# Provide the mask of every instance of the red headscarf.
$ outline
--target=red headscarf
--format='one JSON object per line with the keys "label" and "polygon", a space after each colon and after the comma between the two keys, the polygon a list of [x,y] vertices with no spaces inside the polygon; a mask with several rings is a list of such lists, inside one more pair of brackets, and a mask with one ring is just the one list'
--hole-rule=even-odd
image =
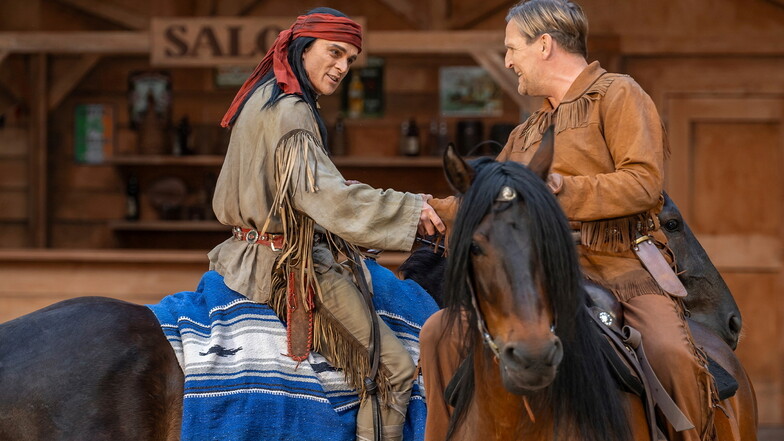
{"label": "red headscarf", "polygon": [[281,31],[272,46],[250,76],[241,87],[220,123],[223,128],[232,125],[242,105],[253,90],[257,82],[272,69],[278,84],[285,94],[302,94],[302,89],[288,61],[289,46],[292,40],[299,37],[312,37],[352,44],[361,52],[362,34],[361,26],[349,18],[320,13],[299,16],[295,22],[289,29]]}

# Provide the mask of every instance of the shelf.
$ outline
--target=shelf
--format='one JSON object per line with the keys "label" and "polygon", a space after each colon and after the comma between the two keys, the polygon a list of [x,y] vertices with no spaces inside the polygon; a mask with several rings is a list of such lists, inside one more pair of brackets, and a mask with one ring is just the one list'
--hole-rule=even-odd
{"label": "shelf", "polygon": [[[168,155],[130,155],[126,156],[117,156],[107,159],[106,163],[110,165],[124,166],[219,166],[223,164],[224,156],[216,155],[172,156]],[[429,156],[406,157],[400,156],[378,157],[366,156],[336,156],[331,158],[337,167],[380,167],[403,168],[412,167],[435,168],[443,166],[441,157]]]}
{"label": "shelf", "polygon": [[383,157],[341,156],[331,157],[336,166],[341,167],[385,167],[404,168],[411,167],[434,168],[440,168],[442,165],[442,158],[433,156],[421,156],[411,157],[395,156]]}
{"label": "shelf", "polygon": [[166,232],[222,232],[231,233],[231,227],[226,226],[216,221],[197,221],[179,220],[177,221],[115,221],[109,222],[109,229],[116,231],[143,231]]}
{"label": "shelf", "polygon": [[162,155],[128,155],[126,156],[115,156],[107,159],[105,164],[123,166],[222,166],[224,158],[224,155],[198,155],[184,156]]}

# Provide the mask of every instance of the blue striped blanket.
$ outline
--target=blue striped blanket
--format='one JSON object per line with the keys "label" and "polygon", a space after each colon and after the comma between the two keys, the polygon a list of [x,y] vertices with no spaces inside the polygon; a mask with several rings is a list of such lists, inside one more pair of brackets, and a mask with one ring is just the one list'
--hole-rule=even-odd
{"label": "blue striped blanket", "polygon": [[[332,368],[322,356],[313,352],[307,361],[300,364],[280,354],[287,353],[286,328],[268,306],[253,302],[228,288],[218,273],[211,271],[204,274],[195,292],[182,292],[168,296],[156,305],[147,305],[155,314],[175,352],[185,375],[182,432],[182,441],[224,440],[229,441],[288,440],[346,441],[355,439],[355,421],[359,403],[358,395],[346,384],[342,373]],[[419,357],[418,335],[423,322],[438,309],[431,297],[414,282],[398,280],[392,272],[371,261],[366,261],[373,279],[374,301],[379,314],[407,347],[415,363]],[[423,440],[426,411],[421,381],[415,381],[404,433],[404,440]]]}

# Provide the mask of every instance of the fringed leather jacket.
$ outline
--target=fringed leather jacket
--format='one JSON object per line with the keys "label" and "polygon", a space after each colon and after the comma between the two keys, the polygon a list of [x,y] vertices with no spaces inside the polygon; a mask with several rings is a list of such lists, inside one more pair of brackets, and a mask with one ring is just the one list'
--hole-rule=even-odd
{"label": "fringed leather jacket", "polygon": [[668,150],[664,129],[653,101],[630,76],[606,72],[597,62],[592,62],[576,79],[559,105],[554,109],[546,99],[543,106],[513,131],[498,160],[511,160],[528,164],[539,147],[544,131],[553,123],[555,130],[555,148],[551,172],[563,175],[563,182],[557,197],[574,229],[580,232],[580,248],[581,263],[586,276],[613,291],[620,300],[626,300],[637,295],[664,292],[641,265],[631,250],[634,241],[638,235],[651,234],[664,247],[667,240],[660,231],[657,216],[663,206],[663,163]]}

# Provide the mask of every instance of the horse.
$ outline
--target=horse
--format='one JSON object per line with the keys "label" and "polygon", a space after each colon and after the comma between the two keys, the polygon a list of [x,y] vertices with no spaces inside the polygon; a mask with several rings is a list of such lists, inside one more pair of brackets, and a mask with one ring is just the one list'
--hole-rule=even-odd
{"label": "horse", "polygon": [[[451,238],[444,294],[447,326],[462,326],[471,373],[460,382],[447,439],[509,439],[650,440],[652,428],[648,428],[642,403],[636,396],[619,390],[601,355],[601,338],[585,307],[587,298],[568,224],[555,198],[544,184],[548,166],[534,172],[517,163],[497,163],[488,159],[479,160],[475,169],[467,164],[449,148],[444,158],[447,180],[463,197]],[[722,440],[756,440],[756,400],[748,377],[729,346],[705,326],[695,322],[692,326],[694,339],[710,356],[737,379],[740,386],[734,397],[720,403],[715,413],[717,436]]]}

